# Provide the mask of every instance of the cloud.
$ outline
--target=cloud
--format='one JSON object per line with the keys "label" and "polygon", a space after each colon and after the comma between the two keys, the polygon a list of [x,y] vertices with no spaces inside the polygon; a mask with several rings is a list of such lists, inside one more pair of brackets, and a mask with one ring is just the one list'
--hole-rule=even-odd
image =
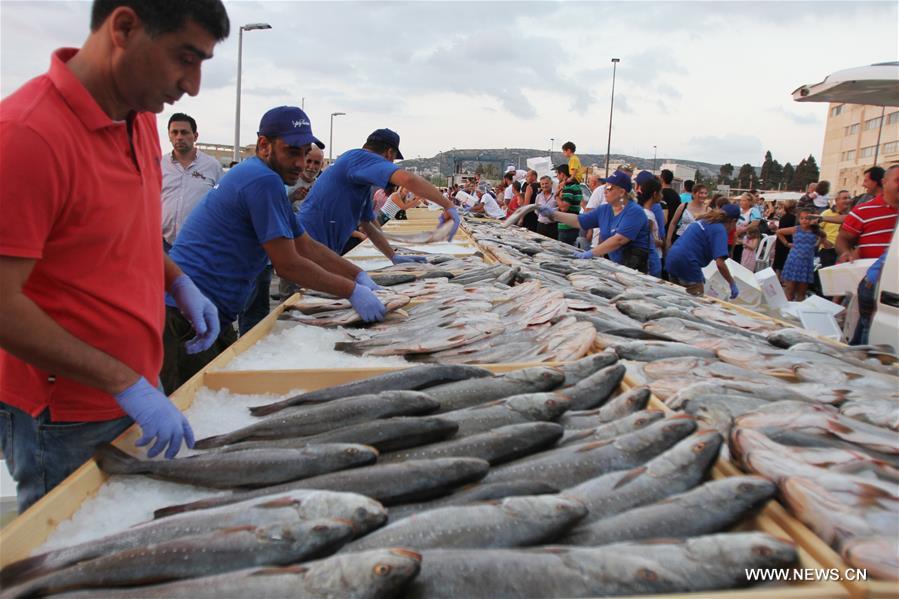
{"label": "cloud", "polygon": [[795,124],[802,126],[810,126],[823,125],[823,121],[818,115],[812,114],[802,114],[793,112],[786,109],[782,106],[777,106],[779,107],[770,108],[769,112],[780,115]]}
{"label": "cloud", "polygon": [[712,162],[718,161],[739,164],[747,163],[756,164],[761,163],[764,152],[763,142],[757,136],[729,133],[721,136],[702,136],[690,138],[686,145],[687,149],[681,152],[683,157]]}

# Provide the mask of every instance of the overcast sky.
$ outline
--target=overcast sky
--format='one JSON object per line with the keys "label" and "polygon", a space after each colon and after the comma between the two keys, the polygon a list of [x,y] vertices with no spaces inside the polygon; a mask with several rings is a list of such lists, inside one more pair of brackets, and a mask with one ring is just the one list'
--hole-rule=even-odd
{"label": "overcast sky", "polygon": [[[273,30],[246,32],[244,41],[241,143],[253,143],[260,116],[271,106],[304,102],[315,132],[327,144],[330,112],[349,113],[335,119],[334,154],[362,144],[369,131],[387,126],[400,132],[405,157],[429,156],[452,148],[499,147],[549,148],[573,139],[580,153],[605,153],[612,79],[611,57],[620,57],[616,79],[612,152],[651,157],[656,144],[659,156],[760,165],[766,148],[781,162],[796,162],[810,153],[821,158],[826,104],[792,102],[791,92],[802,84],[819,82],[833,70],[897,59],[897,2],[365,2],[226,1],[233,32],[204,66],[202,89],[197,98],[186,97],[158,117],[165,149],[165,123],[172,112],[183,111],[197,118],[201,142],[233,143],[238,28],[242,23],[269,22]],[[90,1],[1,0],[0,5],[0,95],[5,97],[28,79],[45,71],[54,48],[81,45],[88,32]]]}

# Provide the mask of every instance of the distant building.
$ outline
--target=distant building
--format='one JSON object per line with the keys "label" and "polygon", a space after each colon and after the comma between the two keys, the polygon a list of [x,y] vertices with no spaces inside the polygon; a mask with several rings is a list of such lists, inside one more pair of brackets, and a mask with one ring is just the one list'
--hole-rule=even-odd
{"label": "distant building", "polygon": [[[875,164],[875,153],[879,165],[885,167],[899,162],[899,108],[864,105],[831,103],[829,107],[820,167],[820,179],[831,181],[831,190],[847,189],[853,195],[865,192],[861,186],[864,171]],[[880,147],[877,153],[878,134],[880,134]],[[881,130],[881,117],[883,113],[883,121]]]}
{"label": "distant building", "polygon": [[[233,145],[205,143],[197,142],[194,147],[215,158],[223,165],[226,169],[233,159]],[[254,143],[241,148],[240,159],[243,160],[251,157],[255,155],[256,147]]]}

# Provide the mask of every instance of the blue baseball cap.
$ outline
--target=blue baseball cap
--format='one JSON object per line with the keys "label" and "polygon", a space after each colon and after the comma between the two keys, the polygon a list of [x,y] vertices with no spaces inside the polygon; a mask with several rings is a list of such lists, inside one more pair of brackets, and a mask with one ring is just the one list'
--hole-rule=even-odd
{"label": "blue baseball cap", "polygon": [[655,176],[649,171],[643,170],[635,177],[634,181],[638,186],[642,186],[646,182],[655,178]]}
{"label": "blue baseball cap", "polygon": [[397,133],[387,128],[376,130],[369,135],[366,142],[379,142],[389,146],[396,150],[396,157],[400,160],[405,159],[399,149],[400,137]]}
{"label": "blue baseball cap", "polygon": [[266,112],[261,119],[257,136],[276,137],[283,139],[285,143],[292,147],[300,147],[313,143],[323,150],[326,146],[312,134],[310,119],[303,110],[298,107],[290,106],[279,106]]}
{"label": "blue baseball cap", "polygon": [[741,215],[741,211],[739,207],[735,204],[730,203],[723,206],[722,210],[729,219],[738,219]]}
{"label": "blue baseball cap", "polygon": [[616,171],[606,178],[606,185],[610,184],[622,188],[627,192],[632,191],[632,185],[631,178],[624,172],[620,171]]}

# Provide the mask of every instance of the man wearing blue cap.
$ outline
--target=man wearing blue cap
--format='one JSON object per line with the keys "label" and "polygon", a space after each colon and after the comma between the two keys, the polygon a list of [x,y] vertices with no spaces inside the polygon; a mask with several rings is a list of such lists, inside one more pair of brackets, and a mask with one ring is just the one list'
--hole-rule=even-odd
{"label": "man wearing blue cap", "polygon": [[542,215],[571,226],[586,229],[599,228],[601,242],[593,249],[573,253],[573,258],[586,259],[606,255],[613,261],[644,273],[648,271],[648,261],[650,249],[650,232],[648,220],[642,207],[629,199],[628,195],[632,189],[631,177],[619,169],[606,179],[605,195],[606,203],[587,213],[573,214],[557,211],[550,207],[543,207],[537,210]]}
{"label": "man wearing blue cap", "polygon": [[299,219],[302,226],[314,239],[338,253],[342,251],[353,232],[361,226],[362,231],[383,254],[395,264],[406,262],[426,262],[425,256],[397,256],[376,224],[377,219],[373,206],[374,190],[392,185],[404,188],[416,195],[447,209],[440,217],[440,224],[451,218],[455,224],[449,239],[455,234],[459,224],[459,215],[452,202],[441,194],[439,190],[426,180],[395,165],[393,161],[404,158],[399,149],[400,136],[390,129],[378,129],[369,135],[362,148],[351,150],[343,154],[322,173],[300,208]]}
{"label": "man wearing blue cap", "polygon": [[261,119],[255,156],[233,167],[199,203],[186,220],[170,253],[171,257],[215,305],[222,321],[221,335],[209,350],[193,355],[184,353],[177,342],[189,326],[173,302],[167,299],[164,364],[161,378],[167,391],[174,390],[237,339],[232,323],[252,299],[257,278],[270,260],[279,276],[300,285],[347,299],[366,322],[382,320],[387,309],[371,291],[378,288],[366,273],[305,234],[291,208],[284,185],[294,185],[305,166],[305,156],[313,144],[324,149],[324,144],[313,135],[308,117],[299,107],[281,106],[268,111]]}

